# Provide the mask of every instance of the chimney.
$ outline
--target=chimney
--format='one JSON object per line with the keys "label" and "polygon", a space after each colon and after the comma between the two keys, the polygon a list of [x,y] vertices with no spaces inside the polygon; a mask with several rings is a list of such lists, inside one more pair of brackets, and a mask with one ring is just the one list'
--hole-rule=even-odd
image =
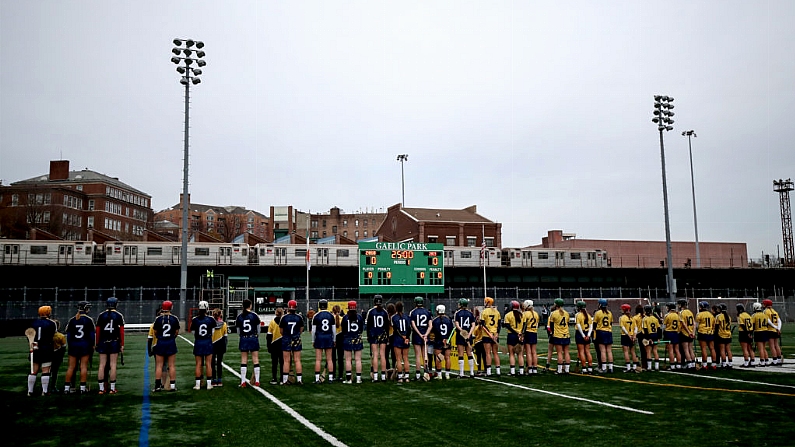
{"label": "chimney", "polygon": [[69,160],[55,160],[50,162],[49,181],[59,180],[68,180],[69,176]]}
{"label": "chimney", "polygon": [[[183,208],[182,207],[184,195],[181,192],[179,196],[180,197],[179,202],[179,209]],[[187,197],[188,201],[188,205],[189,207],[191,203],[190,200],[191,199],[190,192]]]}

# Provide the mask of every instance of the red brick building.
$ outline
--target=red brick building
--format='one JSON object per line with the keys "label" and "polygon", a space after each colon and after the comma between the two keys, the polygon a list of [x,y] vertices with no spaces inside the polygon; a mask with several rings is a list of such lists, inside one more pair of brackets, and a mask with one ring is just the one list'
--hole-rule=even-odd
{"label": "red brick building", "polygon": [[[665,266],[667,256],[666,241],[658,241],[595,240],[591,239],[577,239],[575,234],[565,233],[560,230],[551,230],[542,240],[542,244],[534,247],[551,248],[568,248],[601,249],[607,251],[609,263],[613,267],[648,268]],[[739,268],[748,267],[747,247],[745,243],[721,242],[707,242],[699,241],[699,249],[702,268]],[[695,242],[672,242],[672,262],[674,267],[696,267]]]}
{"label": "red brick building", "polygon": [[50,161],[49,174],[15,182],[8,186],[0,186],[0,237],[23,239],[33,237],[37,228],[62,238],[72,240],[89,240],[94,232],[121,240],[141,240],[152,220],[151,196],[124,183],[118,179],[86,169],[79,171],[69,171],[69,160]]}
{"label": "red brick building", "polygon": [[[269,219],[260,213],[237,206],[229,206],[207,205],[191,203],[189,194],[189,203],[188,212],[190,225],[188,230],[189,239],[199,233],[205,233],[221,241],[230,242],[237,237],[249,233],[259,238],[268,240],[269,230]],[[155,213],[154,219],[158,224],[155,228],[166,228],[165,221],[171,222],[179,228],[177,241],[181,237],[182,219],[182,201],[181,194],[179,203],[167,209]],[[173,226],[171,226],[168,234],[173,234]]]}
{"label": "red brick building", "polygon": [[[386,213],[368,212],[345,213],[339,207],[333,207],[326,213],[309,214],[309,237],[311,241],[327,238],[334,238],[337,243],[353,243],[361,239],[374,238],[378,229],[384,221]],[[306,235],[307,225],[307,214],[299,211],[296,215],[296,232],[302,235]]]}
{"label": "red brick building", "polygon": [[376,233],[380,240],[388,242],[406,241],[436,243],[441,243],[448,246],[479,247],[484,240],[484,230],[486,246],[501,248],[501,223],[496,223],[478,214],[476,205],[461,210],[445,209],[403,208],[400,203],[388,208],[384,221]]}

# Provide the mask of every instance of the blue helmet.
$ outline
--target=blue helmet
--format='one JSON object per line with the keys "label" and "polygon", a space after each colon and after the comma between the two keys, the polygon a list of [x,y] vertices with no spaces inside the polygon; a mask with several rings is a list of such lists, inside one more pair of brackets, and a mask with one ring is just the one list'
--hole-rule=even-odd
{"label": "blue helmet", "polygon": [[606,299],[602,298],[603,299],[599,299],[598,302],[599,307],[607,307],[608,303],[608,302]]}
{"label": "blue helmet", "polygon": [[110,309],[116,309],[118,303],[118,299],[115,297],[109,297],[107,300],[107,308]]}
{"label": "blue helmet", "polygon": [[709,307],[709,303],[706,301],[700,301],[699,304],[699,308],[703,310],[704,309],[708,309]]}

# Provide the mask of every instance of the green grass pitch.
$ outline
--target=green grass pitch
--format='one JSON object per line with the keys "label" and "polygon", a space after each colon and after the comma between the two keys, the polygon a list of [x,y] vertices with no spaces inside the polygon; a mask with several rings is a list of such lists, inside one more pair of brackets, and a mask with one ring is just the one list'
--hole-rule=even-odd
{"label": "green grass pitch", "polygon": [[[270,355],[262,351],[262,389],[323,431],[347,446],[414,446],[433,445],[504,446],[597,445],[625,446],[794,445],[795,374],[785,373],[795,361],[791,348],[795,343],[795,325],[786,325],[782,336],[786,366],[762,371],[722,370],[696,374],[652,373],[593,376],[541,374],[530,378],[507,377],[507,356],[502,356],[503,374],[499,379],[414,382],[400,387],[393,383],[331,384],[314,385],[314,350],[303,350],[305,386],[270,386]],[[127,336],[125,366],[119,366],[118,395],[97,395],[96,370],[89,379],[93,392],[85,395],[26,397],[27,343],[25,337],[0,338],[0,405],[5,435],[3,445],[58,446],[96,445],[211,446],[299,446],[329,445],[326,440],[253,388],[239,389],[237,377],[225,370],[225,387],[194,392],[194,361],[189,343],[180,339],[177,360],[177,392],[152,393],[154,363],[149,364],[149,383],[144,383],[146,338],[142,333]],[[239,372],[236,334],[231,334],[225,362]],[[141,436],[147,394],[151,423]],[[735,366],[741,363],[738,343],[734,340]],[[620,350],[614,350],[617,369],[624,363]],[[541,336],[538,353],[546,353],[546,337]],[[365,348],[364,376],[369,369],[369,350]],[[63,386],[63,367],[58,386]],[[311,345],[305,334],[304,347]]]}

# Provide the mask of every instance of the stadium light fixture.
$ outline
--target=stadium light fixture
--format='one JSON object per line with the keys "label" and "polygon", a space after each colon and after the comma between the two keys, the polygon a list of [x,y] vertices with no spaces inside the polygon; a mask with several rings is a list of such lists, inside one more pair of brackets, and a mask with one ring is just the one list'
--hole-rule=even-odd
{"label": "stadium light fixture", "polygon": [[695,192],[694,185],[694,173],[692,153],[692,146],[691,137],[693,138],[698,137],[693,129],[681,132],[683,136],[687,136],[688,140],[691,177],[691,187],[693,206],[694,220],[695,242],[696,264],[697,269],[701,267],[698,233]]}
{"label": "stadium light fixture", "polygon": [[676,300],[676,288],[675,281],[673,277],[672,252],[669,217],[669,212],[667,188],[664,148],[664,142],[663,131],[669,131],[673,129],[673,121],[674,112],[672,112],[674,98],[663,95],[654,95],[654,108],[652,122],[658,125],[661,153],[662,181],[664,205],[666,245],[667,265],[667,271],[666,284],[669,295],[669,300],[675,302]]}

